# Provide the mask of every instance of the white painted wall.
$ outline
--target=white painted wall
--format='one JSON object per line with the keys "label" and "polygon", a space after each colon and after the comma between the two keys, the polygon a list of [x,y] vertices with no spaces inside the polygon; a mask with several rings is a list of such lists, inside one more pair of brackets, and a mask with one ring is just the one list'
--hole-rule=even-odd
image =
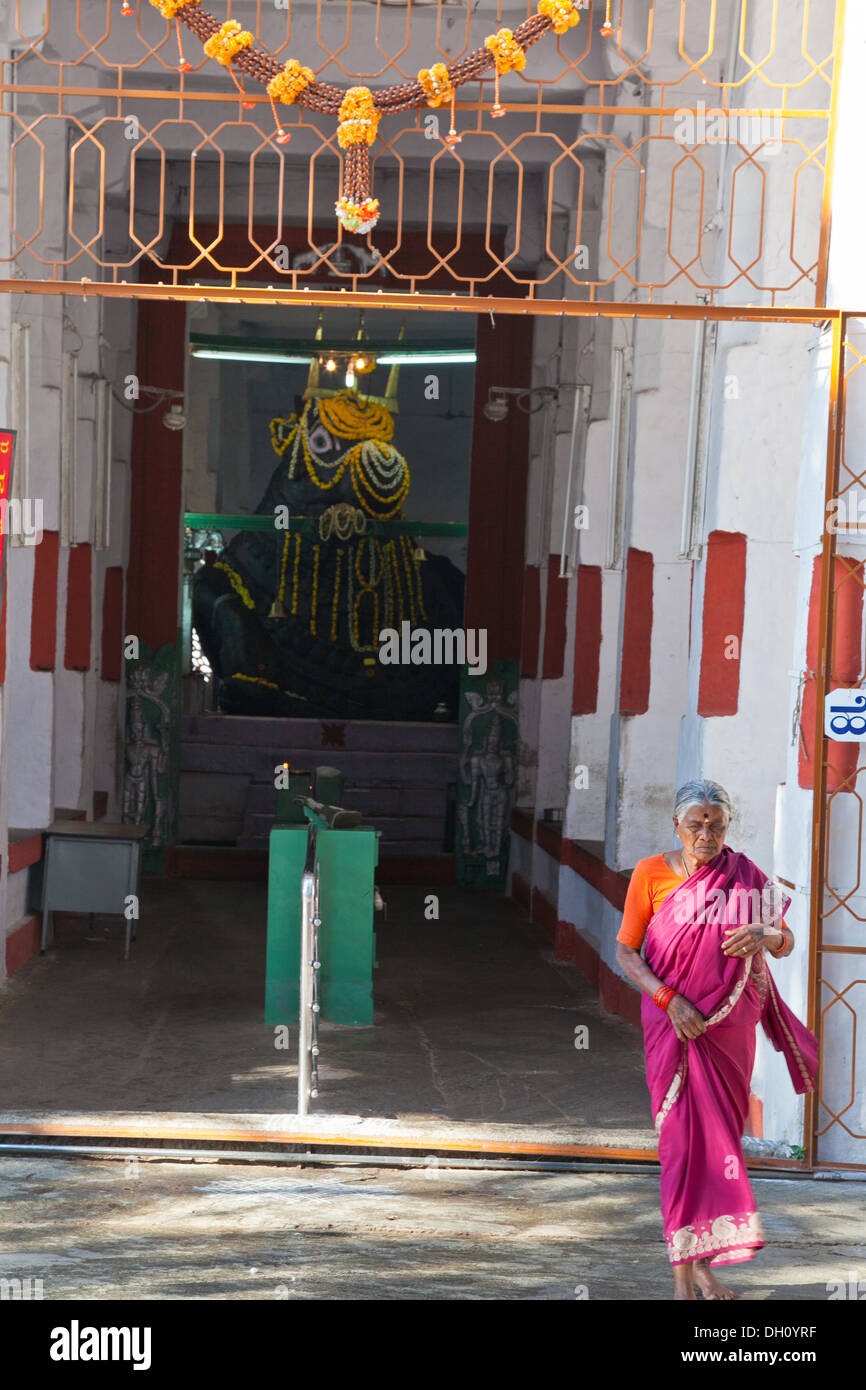
{"label": "white painted wall", "polygon": [[[18,924],[26,909],[26,871],[13,875],[7,889],[8,827],[41,829],[52,822],[56,806],[79,809],[92,816],[94,789],[109,792],[109,816],[118,817],[118,777],[124,709],[122,687],[101,681],[99,673],[104,569],[109,565],[125,565],[128,558],[129,452],[132,416],[115,407],[111,455],[111,546],[92,552],[91,669],[85,674],[64,668],[68,544],[61,545],[57,597],[57,642],[54,673],[30,669],[32,597],[36,549],[12,544],[7,550],[7,678],[0,696],[0,848],[3,864],[0,882],[0,940]],[[73,539],[94,541],[95,408],[94,377],[110,377],[118,393],[134,359],[135,308],[131,303],[15,295],[0,302],[0,412],[5,423],[12,405],[9,362],[11,322],[30,325],[30,473],[27,495],[41,503],[44,530],[57,531],[60,527],[63,354],[77,352],[80,376],[78,398],[78,458]],[[66,149],[58,131],[43,131],[46,149],[46,195],[42,253],[69,255],[65,189]],[[97,225],[97,189],[84,180],[76,206],[76,229],[82,236]],[[43,5],[25,0],[19,9],[22,32],[35,35],[41,29]],[[0,15],[0,45],[21,47],[10,7]],[[0,130],[0,191],[8,189],[8,122]],[[24,118],[36,114],[39,98],[21,96],[17,109]],[[32,192],[20,167],[17,197],[25,201]],[[8,229],[2,224],[3,252],[8,250]],[[5,968],[4,953],[0,948],[0,979]],[[43,275],[31,262],[26,273]],[[30,60],[31,78],[38,63]],[[19,478],[25,460],[18,458]]]}

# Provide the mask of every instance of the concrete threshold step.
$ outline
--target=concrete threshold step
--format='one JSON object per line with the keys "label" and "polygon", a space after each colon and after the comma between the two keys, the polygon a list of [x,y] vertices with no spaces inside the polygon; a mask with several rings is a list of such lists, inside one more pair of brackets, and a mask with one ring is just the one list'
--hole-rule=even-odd
{"label": "concrete threshold step", "polygon": [[655,1134],[651,1128],[593,1130],[576,1126],[538,1126],[410,1115],[391,1118],[319,1113],[303,1117],[292,1114],[186,1112],[113,1112],[110,1120],[99,1114],[74,1111],[17,1110],[0,1113],[0,1139],[29,1133],[35,1138],[145,1139],[191,1143],[304,1144],[390,1151],[472,1153],[520,1157],[531,1155],[550,1159],[612,1156],[612,1151],[620,1151],[635,1160],[657,1161]]}

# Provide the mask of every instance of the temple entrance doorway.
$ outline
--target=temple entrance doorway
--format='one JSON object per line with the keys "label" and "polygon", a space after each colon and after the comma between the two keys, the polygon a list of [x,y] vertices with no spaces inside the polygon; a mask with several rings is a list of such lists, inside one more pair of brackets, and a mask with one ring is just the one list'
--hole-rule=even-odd
{"label": "temple entrance doorway", "polygon": [[185,546],[181,620],[182,720],[176,844],[267,852],[282,768],[314,774],[316,766],[332,765],[341,777],[341,805],[362,813],[380,833],[382,856],[416,860],[453,855],[461,671],[468,663],[487,668],[487,628],[464,635],[476,354],[475,320],[446,314],[402,316],[393,311],[299,309],[288,321],[281,311],[210,304],[190,309],[187,326],[186,426],[183,433]]}

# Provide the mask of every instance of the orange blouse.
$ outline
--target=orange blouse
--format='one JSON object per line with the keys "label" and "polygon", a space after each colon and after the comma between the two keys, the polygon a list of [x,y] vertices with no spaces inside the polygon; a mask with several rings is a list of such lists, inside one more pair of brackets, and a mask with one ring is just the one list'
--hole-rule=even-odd
{"label": "orange blouse", "polygon": [[[662,853],[639,861],[635,867],[628,886],[622,921],[616,940],[637,950],[641,949],[649,922],[666,898],[685,880],[670,867]],[[779,925],[783,927],[787,925],[783,917]]]}
{"label": "orange blouse", "polygon": [[663,853],[638,861],[634,869],[628,886],[621,927],[617,935],[617,941],[640,951],[649,922],[664,901],[684,879],[669,866]]}

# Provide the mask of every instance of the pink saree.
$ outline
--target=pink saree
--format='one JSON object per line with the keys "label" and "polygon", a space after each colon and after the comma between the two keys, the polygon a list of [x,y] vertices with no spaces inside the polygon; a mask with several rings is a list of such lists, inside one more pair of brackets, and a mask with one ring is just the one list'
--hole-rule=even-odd
{"label": "pink saree", "polygon": [[645,957],[654,974],[700,1010],[709,1026],[701,1037],[681,1044],[666,1013],[645,993],[641,999],[647,1074],[661,1162],[661,1203],[668,1253],[672,1265],[709,1257],[714,1266],[750,1259],[763,1244],[759,1217],[746,1171],[742,1148],[759,1020],[777,1051],[784,1054],[796,1092],[814,1091],[818,1052],[817,1040],[780,998],[763,950],[746,959],[726,956],[721,949],[726,930],[757,919],[745,912],[741,895],[762,890],[768,879],[746,856],[725,846],[715,859],[699,869],[670,894],[650,921],[645,938]]}

